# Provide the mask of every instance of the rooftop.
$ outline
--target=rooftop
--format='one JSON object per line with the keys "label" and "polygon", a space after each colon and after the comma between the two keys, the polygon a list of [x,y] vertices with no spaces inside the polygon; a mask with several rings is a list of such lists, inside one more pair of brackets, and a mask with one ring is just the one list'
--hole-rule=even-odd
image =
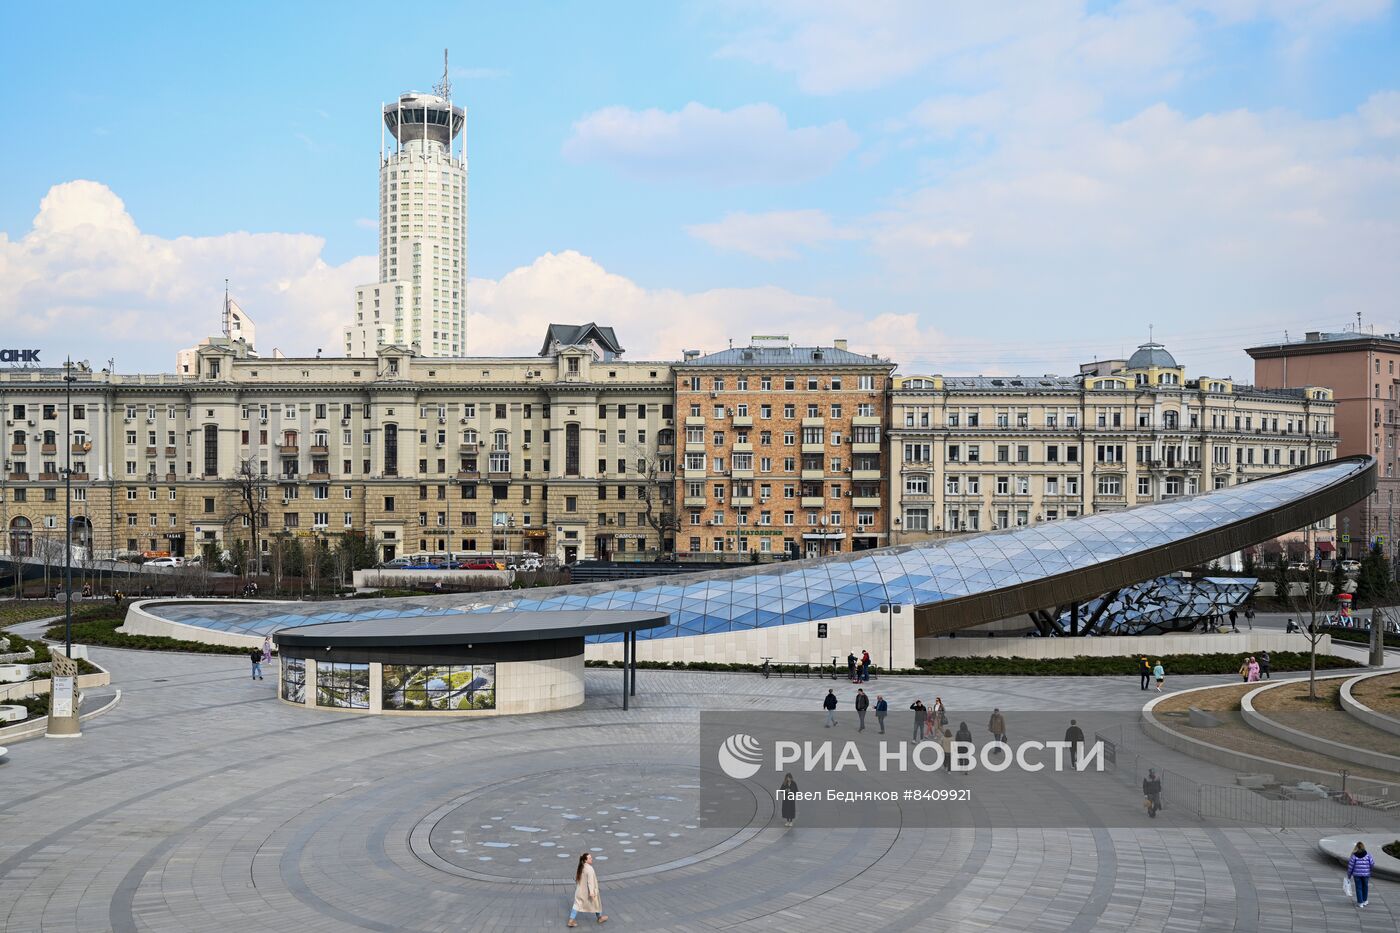
{"label": "rooftop", "polygon": [[865,355],[834,347],[759,347],[751,346],[728,349],[686,360],[675,365],[679,367],[702,366],[760,366],[777,367],[800,366],[869,366],[889,368],[892,364],[876,355]]}

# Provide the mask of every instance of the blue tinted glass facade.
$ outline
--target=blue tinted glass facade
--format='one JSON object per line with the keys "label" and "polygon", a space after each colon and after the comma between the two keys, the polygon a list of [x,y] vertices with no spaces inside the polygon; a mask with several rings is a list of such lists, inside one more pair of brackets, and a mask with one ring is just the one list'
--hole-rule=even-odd
{"label": "blue tinted glass facade", "polygon": [[[671,614],[671,625],[638,633],[641,639],[699,635],[829,619],[877,609],[884,602],[921,605],[1004,588],[1131,555],[1276,510],[1365,471],[1369,463],[1350,458],[1188,498],[1008,530],[832,556],[682,576],[518,591],[319,603],[296,609],[283,604],[167,603],[152,608],[153,613],[171,621],[223,631],[260,635],[315,622],[513,610],[543,611],[571,609],[658,610]],[[598,640],[621,640],[618,634]]]}

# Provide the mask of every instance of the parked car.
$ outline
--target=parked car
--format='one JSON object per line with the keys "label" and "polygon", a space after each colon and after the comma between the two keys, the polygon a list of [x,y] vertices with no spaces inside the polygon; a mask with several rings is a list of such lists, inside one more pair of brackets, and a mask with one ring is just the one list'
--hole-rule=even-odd
{"label": "parked car", "polygon": [[183,558],[173,557],[161,557],[148,560],[143,565],[147,567],[178,567],[183,565]]}
{"label": "parked car", "polygon": [[1359,574],[1361,567],[1360,561],[1350,559],[1341,561],[1341,569],[1346,574]]}
{"label": "parked car", "polygon": [[500,569],[495,562],[487,561],[472,561],[461,564],[461,569],[468,570],[496,570]]}
{"label": "parked car", "polygon": [[527,572],[540,571],[543,567],[543,560],[535,555],[518,559],[510,568],[518,572],[524,571]]}

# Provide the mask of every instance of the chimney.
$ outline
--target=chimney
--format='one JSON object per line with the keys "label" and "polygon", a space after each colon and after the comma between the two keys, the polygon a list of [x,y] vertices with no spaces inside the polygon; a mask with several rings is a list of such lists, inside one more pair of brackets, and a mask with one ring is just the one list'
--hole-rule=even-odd
{"label": "chimney", "polygon": [[847,339],[842,338],[834,340],[834,348],[838,350],[847,350],[848,344]]}

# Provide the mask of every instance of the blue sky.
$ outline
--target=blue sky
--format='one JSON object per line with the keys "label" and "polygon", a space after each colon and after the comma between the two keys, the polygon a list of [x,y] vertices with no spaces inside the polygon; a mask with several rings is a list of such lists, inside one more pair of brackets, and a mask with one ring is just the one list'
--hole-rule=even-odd
{"label": "blue sky", "polygon": [[469,111],[472,352],[531,352],[546,321],[595,318],[615,324],[634,355],[667,357],[768,331],[820,342],[839,337],[902,362],[905,372],[1068,372],[1078,362],[1133,346],[1152,325],[1193,371],[1249,376],[1243,344],[1362,319],[1384,331],[1400,330],[1400,17],[1386,0],[973,4],[776,2],[748,4],[444,4],[395,25],[382,4],[6,5],[0,12],[0,100],[10,118],[0,158],[0,311],[12,340],[143,370],[169,369],[175,350],[213,329],[224,275],[260,327],[260,344],[294,354],[333,346],[356,283],[372,280],[379,102],[437,80],[443,46],[451,47],[455,96]]}

